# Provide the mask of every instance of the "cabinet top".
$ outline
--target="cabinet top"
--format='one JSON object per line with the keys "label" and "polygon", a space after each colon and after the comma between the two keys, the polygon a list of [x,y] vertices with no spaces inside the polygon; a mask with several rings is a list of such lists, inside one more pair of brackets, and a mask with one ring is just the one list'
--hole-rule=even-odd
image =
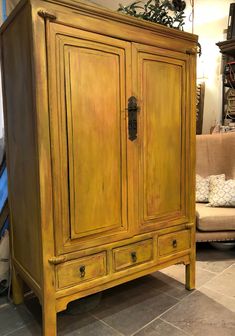
{"label": "cabinet top", "polygon": [[101,18],[135,26],[143,28],[150,31],[164,35],[170,36],[177,39],[187,40],[193,42],[198,42],[198,36],[187,32],[181,31],[177,29],[167,27],[163,25],[146,21],[142,19],[135,18],[128,15],[116,12],[86,0],[21,0],[13,11],[9,16],[2,26],[0,31],[3,31],[5,27],[7,27],[17,13],[25,4],[29,3],[34,7],[41,8],[46,10],[49,6],[51,9],[54,5],[55,11],[63,6],[69,9],[71,9],[74,14],[74,10],[87,15],[91,16],[96,16]]}

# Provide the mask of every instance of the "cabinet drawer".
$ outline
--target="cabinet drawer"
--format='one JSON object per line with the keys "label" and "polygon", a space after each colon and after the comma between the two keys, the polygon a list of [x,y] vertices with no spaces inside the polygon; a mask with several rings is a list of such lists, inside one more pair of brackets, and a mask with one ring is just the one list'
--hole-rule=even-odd
{"label": "cabinet drawer", "polygon": [[152,239],[147,240],[143,241],[137,243],[118,248],[114,249],[113,254],[114,269],[117,271],[143,263],[149,261],[153,259],[153,248]]}
{"label": "cabinet drawer", "polygon": [[183,230],[185,231],[176,232],[159,236],[158,241],[158,252],[159,256],[165,256],[178,252],[185,250],[189,248],[190,248],[190,230]]}
{"label": "cabinet drawer", "polygon": [[85,281],[92,280],[106,275],[106,251],[98,254],[87,257],[82,258],[74,261],[68,262],[62,265],[57,266],[57,288],[61,288],[73,286]]}

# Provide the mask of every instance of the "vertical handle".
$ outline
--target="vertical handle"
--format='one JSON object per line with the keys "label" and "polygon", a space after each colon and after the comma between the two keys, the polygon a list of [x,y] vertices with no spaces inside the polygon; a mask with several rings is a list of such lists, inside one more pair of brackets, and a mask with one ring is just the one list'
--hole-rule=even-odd
{"label": "vertical handle", "polygon": [[135,262],[133,263],[137,262],[137,255],[135,251],[133,251],[132,253],[131,251],[131,256],[132,262]]}
{"label": "vertical handle", "polygon": [[79,269],[80,273],[80,277],[83,278],[85,277],[85,272],[86,274],[85,269],[85,265],[82,265],[82,267],[81,265]]}
{"label": "vertical handle", "polygon": [[176,248],[177,246],[177,240],[175,239],[173,239],[172,244],[173,248]]}
{"label": "vertical handle", "polygon": [[134,141],[136,138],[137,140],[137,113],[138,109],[137,100],[134,96],[131,96],[128,100],[128,136],[129,140]]}

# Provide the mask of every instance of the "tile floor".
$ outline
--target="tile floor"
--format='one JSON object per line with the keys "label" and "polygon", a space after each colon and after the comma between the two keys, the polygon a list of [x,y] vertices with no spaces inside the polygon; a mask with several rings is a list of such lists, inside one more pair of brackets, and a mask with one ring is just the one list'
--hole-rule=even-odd
{"label": "tile floor", "polygon": [[[197,290],[190,292],[184,289],[184,267],[180,265],[174,266],[153,274],[106,291],[82,300],[71,303],[66,312],[58,314],[58,335],[70,336],[74,335],[89,336],[178,336],[188,335],[203,336],[235,336],[235,249],[228,251],[219,251],[206,244],[200,244],[197,250]],[[35,299],[27,300],[25,304],[17,307],[8,302],[6,298],[0,296],[0,336],[37,336],[41,335],[41,312],[39,302]]]}

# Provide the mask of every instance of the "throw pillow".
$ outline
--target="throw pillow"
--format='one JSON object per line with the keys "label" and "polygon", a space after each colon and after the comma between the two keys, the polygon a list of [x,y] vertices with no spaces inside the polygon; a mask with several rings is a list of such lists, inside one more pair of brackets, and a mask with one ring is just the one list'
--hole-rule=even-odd
{"label": "throw pillow", "polygon": [[209,193],[210,191],[214,186],[215,185],[219,182],[217,181],[225,181],[225,174],[222,174],[218,175],[212,175],[208,178],[210,178],[209,181]]}
{"label": "throw pillow", "polygon": [[209,177],[204,178],[197,174],[196,177],[196,202],[208,202],[209,188]]}
{"label": "throw pillow", "polygon": [[200,176],[201,175],[196,174],[196,202],[205,203],[206,203],[210,200],[208,200],[210,190],[216,182],[218,180],[226,181],[225,180],[225,174],[216,175],[212,175],[205,178]]}
{"label": "throw pillow", "polygon": [[216,183],[214,180],[214,184],[211,185],[209,196],[209,206],[218,207],[235,207],[235,180],[229,180],[225,181],[221,180],[217,180]]}

